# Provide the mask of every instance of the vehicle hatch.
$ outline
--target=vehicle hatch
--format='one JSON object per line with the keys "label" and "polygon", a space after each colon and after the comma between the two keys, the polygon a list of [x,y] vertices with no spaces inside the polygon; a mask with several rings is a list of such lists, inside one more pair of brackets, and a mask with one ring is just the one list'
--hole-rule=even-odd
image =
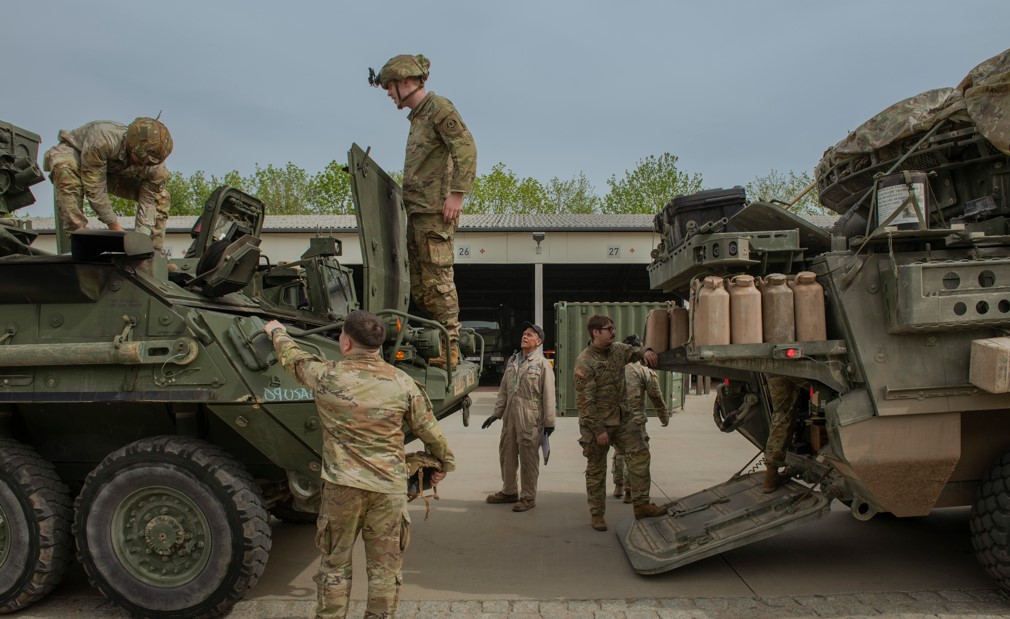
{"label": "vehicle hatch", "polygon": [[683,497],[668,505],[668,516],[621,522],[617,528],[618,536],[634,569],[641,574],[657,574],[776,535],[821,518],[829,512],[831,499],[795,481],[787,482],[772,493],[763,493],[762,486],[764,472],[738,477],[694,494]]}
{"label": "vehicle hatch", "polygon": [[360,301],[364,309],[373,312],[383,309],[391,309],[407,312],[410,286],[406,245],[406,215],[403,205],[401,187],[355,143],[348,152],[348,162],[362,252],[363,274],[363,289]]}

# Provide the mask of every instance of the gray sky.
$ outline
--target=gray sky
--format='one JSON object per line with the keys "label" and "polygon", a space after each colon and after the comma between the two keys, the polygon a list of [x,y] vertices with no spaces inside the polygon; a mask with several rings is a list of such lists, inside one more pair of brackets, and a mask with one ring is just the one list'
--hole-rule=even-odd
{"label": "gray sky", "polygon": [[[451,99],[477,139],[480,174],[501,161],[521,176],[568,179],[583,171],[602,197],[610,175],[621,177],[643,157],[669,152],[679,157],[679,168],[702,175],[706,188],[744,184],[773,170],[811,171],[826,148],[889,104],[931,88],[955,85],[973,66],[1009,47],[1010,2],[1003,0],[862,0],[552,1],[341,2],[213,1],[53,1],[4,2],[0,47],[7,62],[0,119],[41,134],[44,148],[54,145],[58,130],[101,118],[128,122],[137,116],[161,113],[176,142],[167,166],[188,175],[198,170],[221,176],[232,168],[249,175],[256,165],[294,163],[314,174],[332,159],[343,161],[352,142],[371,147],[373,158],[388,170],[401,169],[408,123],[382,91],[366,86],[367,70],[400,53],[424,53],[433,63],[428,89]],[[51,215],[51,190],[48,183],[38,185],[31,215]]]}

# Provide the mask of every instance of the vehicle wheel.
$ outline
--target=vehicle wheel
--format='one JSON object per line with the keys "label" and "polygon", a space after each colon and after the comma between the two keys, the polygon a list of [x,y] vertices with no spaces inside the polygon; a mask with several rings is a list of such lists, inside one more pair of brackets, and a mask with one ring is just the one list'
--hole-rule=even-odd
{"label": "vehicle wheel", "polygon": [[72,505],[67,487],[61,482],[52,465],[31,448],[11,439],[0,438],[0,613],[8,613],[25,607],[41,599],[61,581],[72,559],[71,512]]}
{"label": "vehicle wheel", "polygon": [[271,544],[270,530],[258,488],[247,471],[224,451],[206,442],[184,437],[166,436],[141,439],[111,454],[88,476],[77,502],[74,525],[79,558],[91,581],[105,596],[135,615],[158,618],[212,618],[226,612],[255,585],[265,566]]}
{"label": "vehicle wheel", "polygon": [[1010,451],[993,466],[979,488],[975,504],[973,505],[970,526],[972,543],[977,559],[1002,590],[1010,592]]}

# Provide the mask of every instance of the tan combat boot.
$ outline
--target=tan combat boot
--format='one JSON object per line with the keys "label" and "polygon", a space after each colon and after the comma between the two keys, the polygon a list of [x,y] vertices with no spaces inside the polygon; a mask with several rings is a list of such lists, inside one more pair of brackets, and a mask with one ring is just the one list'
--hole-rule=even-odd
{"label": "tan combat boot", "polygon": [[624,492],[623,499],[622,503],[626,504],[630,504],[633,502],[630,489],[626,488]]}
{"label": "tan combat boot", "polygon": [[778,473],[778,467],[774,466],[767,466],[762,487],[762,491],[765,493],[772,493],[788,479]]}
{"label": "tan combat boot", "polygon": [[522,498],[512,507],[512,511],[517,512],[521,512],[526,511],[535,507],[535,500],[531,499]]}
{"label": "tan combat boot", "polygon": [[625,492],[624,488],[625,488],[623,484],[617,483],[615,487],[613,495],[615,498],[619,498],[623,496]]}
{"label": "tan combat boot", "polygon": [[493,504],[502,504],[517,503],[519,499],[518,494],[505,494],[501,490],[486,497],[486,502]]}
{"label": "tan combat boot", "polygon": [[639,519],[663,516],[667,515],[667,510],[663,507],[658,506],[652,503],[647,503],[634,506],[634,516],[636,520]]}
{"label": "tan combat boot", "polygon": [[598,531],[607,531],[607,525],[603,516],[599,516],[593,515],[591,518],[591,522],[592,528]]}
{"label": "tan combat boot", "polygon": [[[450,347],[450,361],[452,365],[453,370],[459,365],[460,351],[457,343],[453,342]],[[429,363],[433,366],[441,368],[445,368],[446,361],[444,353],[436,357],[430,359]]]}

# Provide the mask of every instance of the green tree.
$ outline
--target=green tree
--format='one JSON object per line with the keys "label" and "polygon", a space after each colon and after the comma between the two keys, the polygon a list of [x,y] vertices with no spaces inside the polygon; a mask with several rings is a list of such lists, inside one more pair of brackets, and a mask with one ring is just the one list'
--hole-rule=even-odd
{"label": "green tree", "polygon": [[669,153],[664,153],[658,157],[651,155],[638,162],[633,170],[625,172],[624,178],[618,179],[615,174],[607,181],[610,191],[603,199],[603,213],[656,213],[675,196],[694,193],[702,189],[702,178],[700,174],[689,174],[677,168],[678,157]]}
{"label": "green tree", "polygon": [[817,188],[811,175],[805,171],[798,174],[792,171],[784,174],[773,169],[767,175],[758,177],[746,185],[747,194],[749,199],[767,202],[780,202],[788,204],[808,188],[811,187],[789,210],[798,215],[825,215],[833,213],[819,204]]}
{"label": "green tree", "polygon": [[272,164],[263,167],[258,164],[252,175],[243,179],[247,187],[247,191],[263,202],[269,215],[283,215],[304,214],[310,212],[309,206],[313,197],[309,177],[305,170],[289,161],[284,167],[276,167]]}
{"label": "green tree", "polygon": [[463,213],[511,214],[526,214],[543,212],[546,197],[543,185],[532,177],[520,178],[503,163],[499,161],[488,174],[477,176],[474,182],[473,191],[465,196]]}
{"label": "green tree", "polygon": [[323,170],[311,177],[310,184],[311,198],[309,207],[312,214],[346,214],[353,213],[353,204],[351,184],[351,176],[346,170],[344,165],[332,159]]}
{"label": "green tree", "polygon": [[569,180],[562,180],[556,177],[552,178],[544,184],[545,199],[543,212],[553,214],[572,213],[581,214],[600,213],[602,201],[596,193],[594,188],[581,171],[579,175]]}

